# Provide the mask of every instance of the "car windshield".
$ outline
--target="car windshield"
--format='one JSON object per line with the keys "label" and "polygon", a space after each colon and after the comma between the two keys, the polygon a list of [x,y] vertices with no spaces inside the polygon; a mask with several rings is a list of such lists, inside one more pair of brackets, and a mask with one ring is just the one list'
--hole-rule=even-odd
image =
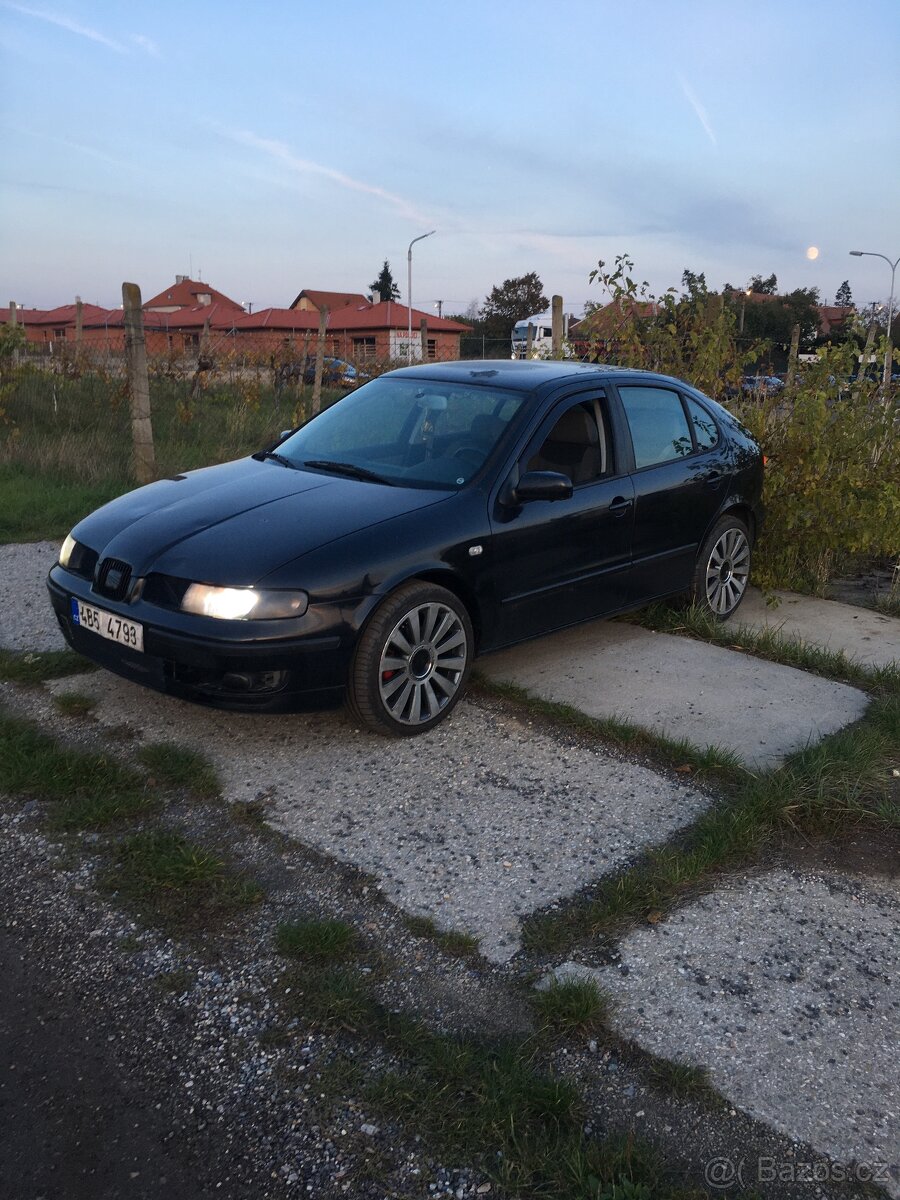
{"label": "car windshield", "polygon": [[451,489],[462,487],[482,468],[525,399],[521,393],[484,386],[386,376],[368,383],[317,416],[278,446],[278,453],[296,467],[388,482],[400,486]]}

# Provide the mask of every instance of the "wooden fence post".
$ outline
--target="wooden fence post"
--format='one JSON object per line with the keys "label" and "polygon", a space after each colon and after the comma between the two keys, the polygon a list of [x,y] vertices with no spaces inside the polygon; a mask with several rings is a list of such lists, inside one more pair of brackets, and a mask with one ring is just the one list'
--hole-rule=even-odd
{"label": "wooden fence post", "polygon": [[[11,329],[15,329],[17,322],[17,313],[18,307],[16,301],[9,301],[9,324]],[[18,367],[20,358],[19,351],[16,347],[13,352],[12,359],[12,363],[13,367]]]}
{"label": "wooden fence post", "polygon": [[554,294],[551,301],[552,307],[551,311],[552,315],[551,331],[552,339],[552,353],[554,358],[562,357],[563,343],[563,297]]}
{"label": "wooden fence post", "polygon": [[428,333],[427,318],[422,318],[420,322],[421,359],[424,362],[427,358],[427,353]]}
{"label": "wooden fence post", "polygon": [[80,296],[76,296],[75,331],[75,348],[76,360],[80,359],[82,350],[83,330],[83,303]]}
{"label": "wooden fence post", "polygon": [[311,405],[311,416],[319,413],[321,406],[321,392],[325,350],[325,339],[328,317],[328,307],[323,307],[320,312],[314,381]]}
{"label": "wooden fence post", "polygon": [[124,317],[126,375],[131,407],[135,476],[139,484],[149,483],[155,478],[156,472],[151,417],[149,385],[140,288],[136,284],[124,282],[122,286]]}

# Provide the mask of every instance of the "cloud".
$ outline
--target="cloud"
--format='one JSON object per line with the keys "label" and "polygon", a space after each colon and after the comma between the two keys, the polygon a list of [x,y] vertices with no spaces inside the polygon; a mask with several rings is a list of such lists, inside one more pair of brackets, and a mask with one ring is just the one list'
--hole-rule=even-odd
{"label": "cloud", "polygon": [[687,81],[679,74],[678,81],[684,94],[713,146],[717,146],[717,139],[705,109],[696,96]]}
{"label": "cloud", "polygon": [[92,28],[81,25],[67,17],[62,15],[31,8],[8,0],[3,0],[3,7],[51,24],[104,46],[118,53],[124,54],[128,53],[128,47]]}
{"label": "cloud", "polygon": [[285,144],[276,140],[263,138],[248,131],[219,130],[234,141],[264,153],[298,173],[318,176],[329,180],[344,188],[373,196],[394,208],[406,218],[424,224],[433,221],[410,201],[379,186],[356,179],[334,168],[299,157]]}
{"label": "cloud", "polygon": [[130,35],[130,40],[152,57],[160,57],[160,49],[156,42],[152,39],[144,35],[138,34]]}

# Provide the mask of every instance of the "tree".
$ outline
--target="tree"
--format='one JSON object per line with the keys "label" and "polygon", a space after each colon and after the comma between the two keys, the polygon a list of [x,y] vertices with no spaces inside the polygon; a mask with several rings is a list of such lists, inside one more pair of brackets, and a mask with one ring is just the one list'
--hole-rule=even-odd
{"label": "tree", "polygon": [[549,308],[549,301],[543,292],[543,284],[535,271],[525,275],[505,280],[502,285],[494,286],[487,297],[481,310],[481,315],[491,330],[500,335],[510,331],[516,322],[545,311]]}
{"label": "tree", "polygon": [[777,294],[777,279],[774,273],[764,279],[758,274],[753,276],[749,281],[747,285],[753,293],[773,295]]}
{"label": "tree", "polygon": [[704,271],[697,274],[686,268],[683,272],[682,277],[682,286],[684,295],[691,299],[699,299],[707,296],[708,290]]}
{"label": "tree", "polygon": [[844,280],[838,289],[835,296],[835,305],[841,307],[853,307],[853,301],[851,288],[848,280]]}
{"label": "tree", "polygon": [[387,259],[385,259],[381,271],[377,277],[369,286],[370,292],[378,292],[382,301],[389,300],[399,300],[401,295],[400,290],[394,279]]}

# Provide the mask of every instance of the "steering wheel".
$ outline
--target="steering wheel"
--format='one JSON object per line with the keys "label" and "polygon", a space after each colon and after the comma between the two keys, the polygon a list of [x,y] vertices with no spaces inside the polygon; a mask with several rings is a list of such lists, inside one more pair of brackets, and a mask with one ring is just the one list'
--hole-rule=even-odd
{"label": "steering wheel", "polygon": [[474,460],[475,464],[479,466],[484,461],[485,455],[485,448],[462,440],[456,445],[451,444],[444,453],[444,457]]}

